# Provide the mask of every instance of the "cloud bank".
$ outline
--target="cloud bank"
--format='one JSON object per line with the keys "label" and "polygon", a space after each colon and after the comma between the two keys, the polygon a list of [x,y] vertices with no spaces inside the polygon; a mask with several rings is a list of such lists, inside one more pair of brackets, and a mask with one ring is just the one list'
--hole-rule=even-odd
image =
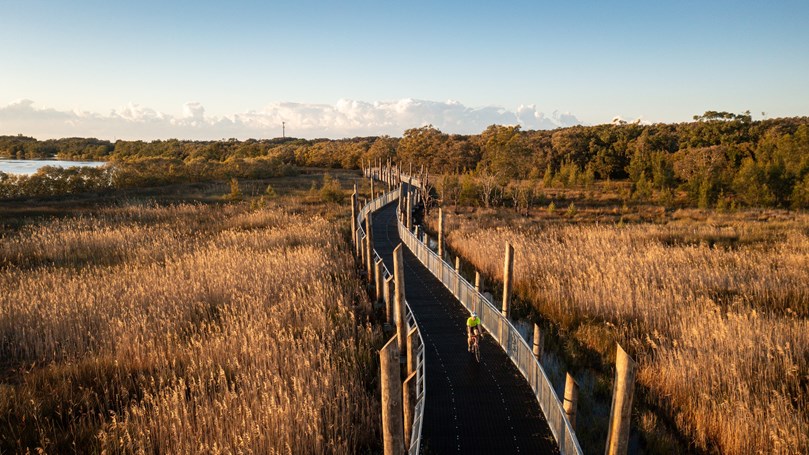
{"label": "cloud bank", "polygon": [[195,102],[185,103],[181,116],[172,116],[135,103],[113,110],[107,115],[82,111],[63,111],[35,106],[34,101],[25,99],[0,107],[0,134],[9,135],[23,134],[42,139],[66,137],[93,137],[107,139],[149,140],[174,138],[199,140],[229,138],[271,138],[281,136],[281,124],[285,122],[287,136],[303,138],[337,138],[384,135],[401,136],[406,129],[431,124],[445,133],[464,134],[476,134],[493,124],[512,125],[519,124],[525,129],[550,129],[582,124],[573,114],[555,112],[548,114],[538,111],[535,105],[522,105],[513,111],[498,107],[471,108],[455,101],[442,102],[407,99],[395,101],[371,102],[340,100],[335,105],[282,102],[271,104],[260,110],[219,117],[206,115],[204,106]]}

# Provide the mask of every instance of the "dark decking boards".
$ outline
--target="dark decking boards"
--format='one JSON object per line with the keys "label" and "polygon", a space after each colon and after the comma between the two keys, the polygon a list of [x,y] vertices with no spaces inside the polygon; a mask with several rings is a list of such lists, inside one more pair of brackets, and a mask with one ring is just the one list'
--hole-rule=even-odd
{"label": "dark decking boards", "polygon": [[[423,431],[422,454],[464,453],[507,454],[531,454],[558,453],[557,446],[530,387],[507,356],[491,338],[483,338],[481,345],[481,364],[477,363],[467,351],[465,321],[469,314],[462,305],[403,244],[406,298],[414,313],[426,345],[426,404]],[[400,242],[396,218],[396,204],[393,203],[376,212],[373,219],[374,246],[389,270],[393,272],[392,251]]]}

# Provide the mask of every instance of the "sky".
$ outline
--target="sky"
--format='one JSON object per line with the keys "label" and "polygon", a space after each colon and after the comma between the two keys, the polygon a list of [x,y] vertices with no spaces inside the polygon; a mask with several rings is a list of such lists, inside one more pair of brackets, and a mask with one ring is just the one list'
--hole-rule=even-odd
{"label": "sky", "polygon": [[475,134],[492,124],[519,124],[525,129],[549,129],[577,124],[607,124],[615,118],[646,122],[684,122],[707,110],[738,112],[750,110],[754,118],[809,115],[809,1],[710,1],[625,2],[467,1],[248,1],[0,0],[0,134],[23,134],[41,138],[76,136],[109,139],[202,139],[279,137],[284,121],[287,137],[330,138],[378,135],[401,136],[406,129],[431,124],[448,133]]}

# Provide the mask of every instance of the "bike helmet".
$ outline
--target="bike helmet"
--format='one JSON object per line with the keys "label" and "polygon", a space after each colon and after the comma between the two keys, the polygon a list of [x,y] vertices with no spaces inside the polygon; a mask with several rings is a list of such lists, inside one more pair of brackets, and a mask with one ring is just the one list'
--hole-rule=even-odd
{"label": "bike helmet", "polygon": [[473,317],[477,317],[478,315],[476,314],[478,313],[473,311],[471,315]]}

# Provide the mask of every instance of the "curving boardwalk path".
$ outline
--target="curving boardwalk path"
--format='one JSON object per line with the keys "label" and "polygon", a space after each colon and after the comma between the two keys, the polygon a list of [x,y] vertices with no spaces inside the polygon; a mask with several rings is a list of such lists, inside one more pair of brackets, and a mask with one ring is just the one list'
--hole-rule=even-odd
{"label": "curving boardwalk path", "polygon": [[[481,364],[477,363],[467,351],[465,323],[468,313],[443,284],[431,274],[407,248],[403,246],[406,298],[416,316],[426,347],[426,404],[423,431],[422,453],[429,454],[464,453],[509,454],[558,454],[557,446],[531,389],[503,351],[489,338],[484,338],[481,344]],[[374,213],[373,232],[375,248],[389,269],[393,270],[392,251],[400,242],[397,226],[395,202]]]}

